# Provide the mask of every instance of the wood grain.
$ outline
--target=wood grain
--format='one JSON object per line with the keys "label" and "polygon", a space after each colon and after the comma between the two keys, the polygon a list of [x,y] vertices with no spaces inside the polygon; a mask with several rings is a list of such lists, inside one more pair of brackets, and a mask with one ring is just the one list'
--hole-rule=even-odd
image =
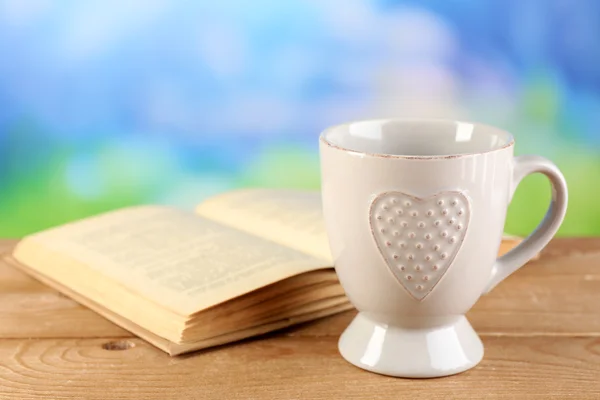
{"label": "wood grain", "polygon": [[25,400],[38,398],[65,399],[264,399],[353,399],[358,398],[381,399],[399,398],[404,399],[447,399],[451,398],[470,399],[494,399],[513,398],[564,399],[576,393],[576,399],[600,399],[600,338],[539,338],[489,337],[484,339],[486,354],[484,361],[472,371],[446,378],[425,380],[396,379],[364,372],[348,364],[339,357],[336,347],[337,336],[325,336],[317,338],[279,335],[173,359],[137,339],[130,339],[136,346],[124,351],[102,349],[107,340],[80,339],[7,340],[0,342],[0,398]]}
{"label": "wood grain", "polygon": [[[481,299],[469,314],[469,318],[483,339],[486,349],[484,361],[473,370],[451,377],[429,380],[394,379],[364,372],[343,361],[336,351],[337,338],[354,314],[350,312],[251,340],[182,357],[172,358],[67,298],[49,289],[9,266],[0,263],[0,399],[252,399],[256,398],[315,399],[359,398],[498,399],[512,398],[523,399],[600,399],[600,239],[561,239],[553,242],[538,260],[523,268]],[[0,241],[0,249],[10,243]]]}

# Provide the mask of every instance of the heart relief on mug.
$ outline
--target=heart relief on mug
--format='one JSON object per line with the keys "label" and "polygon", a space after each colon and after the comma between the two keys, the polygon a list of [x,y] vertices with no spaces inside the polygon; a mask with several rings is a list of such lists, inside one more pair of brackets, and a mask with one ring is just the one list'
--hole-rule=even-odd
{"label": "heart relief on mug", "polygon": [[[323,208],[327,232],[339,280],[358,313],[339,339],[339,352],[350,363],[370,371],[400,377],[434,377],[454,374],[474,367],[483,358],[483,344],[464,315],[479,298],[537,254],[555,234],[565,215],[567,203],[567,189],[564,177],[553,163],[539,156],[513,156],[515,141],[510,133],[494,127],[461,121],[385,119],[353,122],[325,129],[320,138]],[[518,183],[530,173],[543,173],[553,186],[551,203],[543,222],[519,245],[497,260],[497,254],[503,232],[507,209]]]}

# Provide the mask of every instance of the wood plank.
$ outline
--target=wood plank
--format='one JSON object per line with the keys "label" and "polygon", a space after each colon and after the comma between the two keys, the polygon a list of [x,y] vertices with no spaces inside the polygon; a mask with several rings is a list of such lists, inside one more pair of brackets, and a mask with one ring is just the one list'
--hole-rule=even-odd
{"label": "wood plank", "polygon": [[[186,399],[311,398],[315,399],[356,398],[501,399],[506,398],[531,399],[599,399],[600,393],[600,239],[561,239],[553,242],[538,261],[531,263],[479,301],[468,317],[482,336],[486,349],[484,360],[474,369],[453,377],[429,380],[410,380],[390,378],[365,372],[346,363],[337,352],[336,339],[355,313],[350,312],[263,337],[182,357],[172,358],[139,339],[127,338],[128,334],[92,312],[49,289],[9,266],[0,263],[0,399],[139,399]],[[131,348],[121,345],[122,341],[133,344]]]}
{"label": "wood plank", "polygon": [[3,253],[10,250],[11,249],[18,243],[18,239],[0,239],[0,253]]}
{"label": "wood plank", "polygon": [[[468,315],[475,329],[482,335],[600,335],[600,239],[557,239],[543,252],[540,260],[531,263],[510,277],[487,296],[482,297]],[[130,337],[130,333],[118,327],[91,311],[43,285],[5,263],[0,262],[0,338],[73,338]],[[300,334],[309,334],[319,336],[325,334],[338,334],[355,314],[351,312],[340,316],[297,328]],[[13,242],[0,240],[0,248],[10,246]]]}
{"label": "wood plank", "polygon": [[561,238],[554,238],[547,247],[543,250],[542,255],[545,258],[553,257],[557,255],[564,256],[575,254],[581,254],[583,253],[588,254],[600,252],[600,237],[581,237]]}
{"label": "wood plank", "polygon": [[600,336],[600,239],[596,238],[554,239],[542,253],[541,258],[526,265],[487,295],[482,297],[467,316],[480,335],[573,335]]}
{"label": "wood plank", "polygon": [[510,398],[563,399],[569,397],[580,399],[600,399],[600,338],[539,337],[535,338],[485,337],[486,357],[479,366],[463,374],[439,379],[419,380],[398,379],[368,373],[350,365],[338,355],[335,337],[308,338],[279,334],[257,341],[250,341],[185,357],[172,358],[137,339],[130,340],[136,347],[120,351],[103,349],[106,339],[74,339],[0,340],[0,398],[37,399],[41,397],[56,399],[187,399],[191,398],[214,399],[282,399],[348,399],[359,398],[382,399],[396,398],[411,399],[423,398],[432,399],[491,399]]}

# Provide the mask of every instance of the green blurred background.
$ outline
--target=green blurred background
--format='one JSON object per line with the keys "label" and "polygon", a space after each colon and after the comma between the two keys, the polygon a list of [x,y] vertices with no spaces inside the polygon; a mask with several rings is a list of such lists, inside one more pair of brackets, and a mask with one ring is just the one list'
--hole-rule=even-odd
{"label": "green blurred background", "polygon": [[[239,187],[319,188],[317,137],[321,130],[330,125],[361,118],[417,116],[459,118],[497,125],[512,132],[517,140],[516,153],[539,153],[555,161],[567,176],[570,192],[570,207],[560,235],[600,235],[600,209],[597,205],[600,169],[600,1],[535,0],[311,1],[174,1],[160,0],[90,1],[0,0],[0,236],[14,237],[110,209],[141,203],[160,203],[190,208],[208,196]],[[506,231],[524,236],[543,218],[550,196],[549,184],[540,176],[531,176],[520,187],[510,208]]]}

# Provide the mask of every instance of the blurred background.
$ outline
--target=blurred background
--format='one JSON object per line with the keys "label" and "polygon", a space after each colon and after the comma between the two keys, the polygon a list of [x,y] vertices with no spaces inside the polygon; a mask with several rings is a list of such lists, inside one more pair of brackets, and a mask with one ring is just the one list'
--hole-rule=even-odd
{"label": "blurred background", "polygon": [[[518,154],[537,153],[554,160],[568,177],[571,206],[560,235],[600,235],[600,189],[600,2],[593,0],[523,0],[318,1],[300,0],[208,1],[142,0],[98,1],[0,0],[0,236],[18,236],[102,211],[140,203],[169,204],[189,208],[212,194],[241,187],[319,188],[317,137],[323,127],[360,118],[415,116],[463,118],[497,125],[515,134]],[[551,193],[546,179],[533,175],[521,185],[510,208],[506,231],[526,235],[542,219]]]}

